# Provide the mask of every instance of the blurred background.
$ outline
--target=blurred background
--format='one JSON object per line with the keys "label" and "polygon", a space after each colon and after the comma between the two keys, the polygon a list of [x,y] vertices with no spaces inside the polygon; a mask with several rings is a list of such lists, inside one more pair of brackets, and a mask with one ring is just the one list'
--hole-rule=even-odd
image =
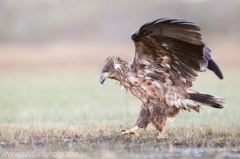
{"label": "blurred background", "polygon": [[[130,37],[131,33],[145,23],[162,17],[185,18],[198,24],[202,30],[203,39],[212,48],[212,56],[223,72],[225,80],[221,81],[212,73],[208,71],[196,82],[196,87],[202,91],[225,97],[229,101],[227,105],[232,108],[230,113],[236,113],[235,104],[239,103],[237,87],[239,88],[240,48],[240,0],[234,0],[229,1],[223,0],[137,0],[90,0],[0,0],[0,108],[3,112],[0,118],[0,123],[37,122],[72,121],[96,121],[96,119],[122,120],[123,116],[126,121],[134,122],[139,110],[140,102],[129,94],[125,95],[117,86],[107,82],[105,87],[99,84],[98,79],[104,57],[111,55],[117,55],[128,61],[132,59],[135,49]],[[114,102],[117,107],[112,107]]]}
{"label": "blurred background", "polygon": [[131,33],[145,23],[161,17],[184,18],[197,23],[202,29],[203,40],[210,45],[213,51],[212,55],[221,67],[239,66],[240,60],[238,50],[240,50],[239,42],[240,36],[240,21],[238,16],[240,15],[240,0],[234,0],[229,1],[223,0],[156,0],[147,1],[141,0],[122,1],[100,0],[102,1],[94,0],[89,1],[83,0],[0,0],[0,65],[1,69],[6,68],[28,69],[41,68],[64,68],[68,67],[85,68],[93,68],[100,69],[103,59],[108,55],[118,55],[130,61],[134,54],[134,46],[130,38]]}

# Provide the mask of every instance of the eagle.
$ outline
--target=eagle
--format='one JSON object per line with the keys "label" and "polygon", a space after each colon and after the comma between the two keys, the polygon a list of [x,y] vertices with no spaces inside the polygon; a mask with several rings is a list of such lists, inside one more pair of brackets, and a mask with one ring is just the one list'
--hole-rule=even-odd
{"label": "eagle", "polygon": [[183,19],[161,18],[145,24],[139,29],[132,33],[131,38],[135,45],[135,56],[131,62],[127,62],[116,56],[108,56],[104,62],[99,81],[102,85],[107,78],[116,80],[119,85],[127,90],[140,100],[142,101],[141,109],[135,125],[134,127],[128,130],[122,130],[119,135],[134,134],[139,137],[137,130],[141,128],[146,129],[149,123],[153,124],[159,132],[159,137],[164,138],[164,132],[167,119],[175,117],[179,112],[181,110],[191,111],[192,110],[199,112],[201,107],[204,105],[221,109],[225,101],[223,98],[208,94],[199,92],[191,89],[190,88],[198,76],[198,72],[203,72],[208,69],[212,71],[222,80],[223,76],[219,68],[211,57],[211,50],[209,46],[202,41],[201,34],[199,33],[200,27],[194,23]]}

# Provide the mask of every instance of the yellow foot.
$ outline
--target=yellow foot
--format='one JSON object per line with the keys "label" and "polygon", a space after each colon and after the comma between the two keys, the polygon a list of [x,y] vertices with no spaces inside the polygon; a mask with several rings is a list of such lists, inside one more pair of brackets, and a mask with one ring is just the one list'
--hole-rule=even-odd
{"label": "yellow foot", "polygon": [[167,136],[164,135],[164,131],[160,132],[159,133],[159,134],[157,138],[160,139],[167,139]]}
{"label": "yellow foot", "polygon": [[169,137],[165,136],[161,136],[159,134],[157,138],[160,139],[167,139]]}
{"label": "yellow foot", "polygon": [[139,134],[136,130],[139,128],[136,126],[134,128],[127,130],[123,130],[119,133],[122,137],[123,136],[127,134],[131,134],[129,135],[133,134],[137,136],[138,138]]}

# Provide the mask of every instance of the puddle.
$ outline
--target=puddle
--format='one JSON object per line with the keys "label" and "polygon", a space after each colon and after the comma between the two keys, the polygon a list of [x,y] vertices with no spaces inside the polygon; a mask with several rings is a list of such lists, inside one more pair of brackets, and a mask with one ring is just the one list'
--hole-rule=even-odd
{"label": "puddle", "polygon": [[236,148],[212,148],[174,148],[171,152],[168,150],[159,151],[153,150],[150,149],[148,153],[139,153],[131,154],[127,155],[127,157],[134,158],[143,158],[147,159],[154,158],[179,158],[177,159],[186,158],[218,158],[235,159],[239,159],[240,157],[240,150]]}

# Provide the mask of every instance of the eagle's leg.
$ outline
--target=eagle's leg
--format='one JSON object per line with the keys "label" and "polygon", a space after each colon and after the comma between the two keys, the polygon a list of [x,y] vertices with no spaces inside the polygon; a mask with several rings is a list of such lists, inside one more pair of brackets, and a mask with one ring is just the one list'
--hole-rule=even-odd
{"label": "eagle's leg", "polygon": [[159,139],[163,139],[165,136],[164,135],[165,131],[165,127],[162,127],[164,128],[160,130],[162,131],[158,130],[160,131],[158,137]]}
{"label": "eagle's leg", "polygon": [[164,113],[165,113],[165,111],[164,107],[157,105],[159,106],[155,106],[151,107],[150,112],[150,116],[152,124],[154,125],[159,132],[159,134],[158,138],[164,138],[164,134],[166,122],[167,119]]}
{"label": "eagle's leg", "polygon": [[149,124],[150,120],[150,113],[148,109],[147,111],[147,108],[143,106],[141,106],[141,110],[138,117],[135,127],[131,129],[127,130],[122,130],[120,134],[122,135],[131,134],[136,134],[134,135],[139,136],[139,134],[136,130],[140,128],[142,128],[146,129],[148,124]]}
{"label": "eagle's leg", "polygon": [[141,107],[141,111],[140,112],[137,120],[136,125],[137,126],[140,128],[144,128],[144,130],[146,129],[148,124],[149,124],[151,120],[150,117],[150,113],[147,107],[142,105]]}
{"label": "eagle's leg", "polygon": [[162,138],[166,137],[164,135],[165,130],[166,118],[167,117],[160,116],[156,117],[155,118],[152,122],[153,124],[159,132],[158,138],[162,139]]}

